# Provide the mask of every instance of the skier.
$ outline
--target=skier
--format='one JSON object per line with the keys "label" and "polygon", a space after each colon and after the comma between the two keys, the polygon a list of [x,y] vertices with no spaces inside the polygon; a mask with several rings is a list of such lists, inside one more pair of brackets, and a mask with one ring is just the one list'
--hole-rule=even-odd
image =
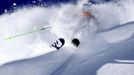
{"label": "skier", "polygon": [[[82,16],[86,18],[84,20],[88,21],[89,23],[91,19],[93,21],[95,22],[93,23],[97,23],[97,21],[90,11],[91,9],[92,4],[96,4],[107,1],[111,1],[109,0],[88,0],[90,1],[85,1],[88,3],[84,3],[82,7]],[[59,38],[60,43],[61,41],[61,46],[58,46],[59,42],[58,44],[58,41],[54,42],[55,43],[50,46],[57,48],[55,49],[59,50],[65,43],[65,40],[63,38]],[[80,42],[77,38],[74,38],[72,41],[72,42],[77,48],[79,46]],[[85,0],[83,0],[83,1],[84,1]]]}
{"label": "skier", "polygon": [[114,0],[83,0],[83,1],[87,2],[83,4],[82,8],[83,12],[82,11],[83,16],[92,16],[91,12],[90,14],[90,9],[93,4],[99,4],[112,1],[116,1]]}
{"label": "skier", "polygon": [[92,5],[89,1],[89,3],[84,3],[82,6],[82,15],[86,17],[87,16],[88,17],[92,16],[91,11],[90,13],[90,9]]}
{"label": "skier", "polygon": [[93,4],[99,4],[107,2],[113,1],[115,0],[83,0],[83,1],[87,2],[83,4],[82,8],[83,12],[82,11],[83,15],[84,16],[92,16],[90,12],[90,9]]}
{"label": "skier", "polygon": [[91,3],[87,1],[82,5],[81,11],[82,9],[81,13],[82,17],[83,17],[80,22],[82,26],[82,28],[89,28],[87,29],[93,32],[95,32],[97,29],[97,25],[99,25],[97,20],[92,11],[92,3]]}

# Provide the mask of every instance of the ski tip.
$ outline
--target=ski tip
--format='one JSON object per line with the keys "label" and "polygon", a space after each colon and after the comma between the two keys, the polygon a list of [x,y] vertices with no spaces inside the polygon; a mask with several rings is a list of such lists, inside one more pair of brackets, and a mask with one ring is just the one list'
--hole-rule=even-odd
{"label": "ski tip", "polygon": [[60,42],[64,45],[65,41],[63,38],[59,38]]}
{"label": "ski tip", "polygon": [[77,47],[81,44],[80,43],[79,39],[75,38],[72,40],[73,45]]}

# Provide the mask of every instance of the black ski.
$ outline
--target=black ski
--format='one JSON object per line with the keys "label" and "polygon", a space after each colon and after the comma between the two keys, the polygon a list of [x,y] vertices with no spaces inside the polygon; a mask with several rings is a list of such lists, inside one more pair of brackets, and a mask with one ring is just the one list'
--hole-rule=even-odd
{"label": "black ski", "polygon": [[[51,46],[57,49],[58,50],[65,44],[65,40],[63,38],[59,38],[59,41],[58,43],[57,39],[56,42],[54,42]],[[60,47],[59,45],[58,47],[59,42],[62,42],[61,43]]]}

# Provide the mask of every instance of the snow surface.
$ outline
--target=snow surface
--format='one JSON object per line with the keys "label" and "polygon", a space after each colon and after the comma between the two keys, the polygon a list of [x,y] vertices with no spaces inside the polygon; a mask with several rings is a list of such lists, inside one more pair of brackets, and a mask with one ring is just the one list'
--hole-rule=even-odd
{"label": "snow surface", "polygon": [[[0,68],[0,75],[134,75],[134,54],[133,56],[134,48],[134,20],[133,9],[134,5],[132,0],[124,1],[126,0],[122,0],[117,3],[108,3],[91,6],[91,13],[96,17],[91,19],[86,17],[81,16],[81,6],[83,2],[80,2],[76,5],[69,4],[58,7],[44,8],[40,7],[26,8],[21,9],[11,14],[5,14],[0,16],[0,55],[0,62],[2,66]],[[46,30],[19,37],[15,38],[11,40],[5,40],[6,37],[31,31],[34,29],[39,29],[46,26],[52,27],[48,30]],[[58,51],[49,46],[60,37],[65,38],[66,44]],[[79,48],[75,48],[70,41],[74,38],[78,38],[81,42]]]}

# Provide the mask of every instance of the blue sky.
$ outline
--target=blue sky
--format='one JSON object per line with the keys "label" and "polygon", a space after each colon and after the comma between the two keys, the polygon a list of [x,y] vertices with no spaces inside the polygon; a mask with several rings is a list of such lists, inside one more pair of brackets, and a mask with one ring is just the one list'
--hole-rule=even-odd
{"label": "blue sky", "polygon": [[73,2],[77,0],[2,0],[0,2],[0,14],[4,13],[6,11],[12,11],[14,7],[21,7],[27,5],[32,5],[32,6],[44,4],[51,5],[53,4],[64,3],[72,2],[73,1]]}

